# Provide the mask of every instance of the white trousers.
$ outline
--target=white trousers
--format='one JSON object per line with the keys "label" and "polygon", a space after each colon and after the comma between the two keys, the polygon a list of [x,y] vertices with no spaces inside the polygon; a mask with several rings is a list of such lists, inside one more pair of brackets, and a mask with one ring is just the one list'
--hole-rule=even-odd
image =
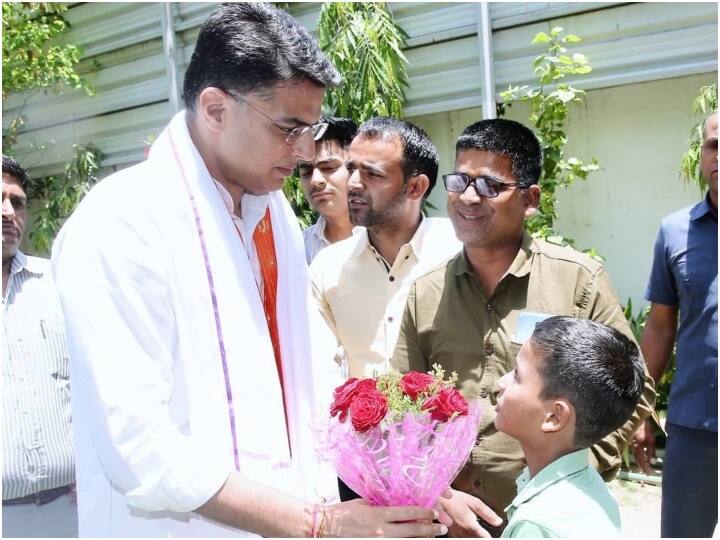
{"label": "white trousers", "polygon": [[20,505],[7,506],[3,505],[2,510],[2,538],[15,538],[28,537],[33,538],[44,537],[61,538],[78,537],[77,505],[74,497],[66,494],[49,503],[38,506],[33,503]]}

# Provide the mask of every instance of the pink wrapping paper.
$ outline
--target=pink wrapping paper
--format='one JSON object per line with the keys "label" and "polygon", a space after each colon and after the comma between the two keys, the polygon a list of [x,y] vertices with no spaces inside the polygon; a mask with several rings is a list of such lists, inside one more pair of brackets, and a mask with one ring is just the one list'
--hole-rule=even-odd
{"label": "pink wrapping paper", "polygon": [[434,506],[442,493],[446,490],[465,464],[474,445],[480,418],[480,407],[478,401],[470,402],[467,415],[455,417],[447,422],[432,421],[428,413],[406,413],[400,421],[392,422],[386,417],[380,425],[363,433],[356,432],[349,420],[341,424],[337,417],[328,419],[324,428],[319,429],[319,441],[318,450],[322,458],[332,462],[338,475],[347,485],[371,504],[377,506],[416,505],[430,508]]}

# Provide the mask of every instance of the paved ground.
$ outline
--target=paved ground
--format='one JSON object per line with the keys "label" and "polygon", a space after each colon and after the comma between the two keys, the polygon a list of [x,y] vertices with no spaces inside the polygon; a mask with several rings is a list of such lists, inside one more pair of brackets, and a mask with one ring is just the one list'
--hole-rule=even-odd
{"label": "paved ground", "polygon": [[608,484],[620,507],[623,532],[623,537],[660,537],[660,513],[661,487],[657,486],[630,481],[615,480]]}

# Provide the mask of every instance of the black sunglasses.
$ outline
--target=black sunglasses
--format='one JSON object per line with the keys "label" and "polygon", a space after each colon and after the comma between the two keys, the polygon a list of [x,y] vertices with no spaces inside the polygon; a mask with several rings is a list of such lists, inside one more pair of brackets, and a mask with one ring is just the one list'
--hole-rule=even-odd
{"label": "black sunglasses", "polygon": [[459,193],[464,193],[470,184],[473,186],[478,196],[482,197],[493,198],[498,196],[500,192],[511,187],[519,186],[522,189],[528,187],[517,183],[513,183],[501,182],[491,177],[486,176],[472,177],[463,173],[450,173],[442,176],[445,187],[448,192]]}

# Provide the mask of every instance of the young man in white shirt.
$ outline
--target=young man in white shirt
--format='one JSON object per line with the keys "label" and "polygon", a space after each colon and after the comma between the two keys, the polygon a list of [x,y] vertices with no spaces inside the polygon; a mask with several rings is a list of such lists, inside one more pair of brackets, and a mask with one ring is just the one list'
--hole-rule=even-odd
{"label": "young man in white shirt", "polygon": [[311,207],[319,214],[318,220],[303,231],[307,261],[309,265],[319,251],[331,244],[347,238],[351,235],[353,226],[349,218],[347,200],[347,182],[350,175],[345,167],[348,148],[357,130],[357,125],[351,119],[335,117],[323,117],[322,120],[327,126],[322,134],[315,138],[315,159],[308,161],[303,160],[298,163],[298,172],[306,199]]}

